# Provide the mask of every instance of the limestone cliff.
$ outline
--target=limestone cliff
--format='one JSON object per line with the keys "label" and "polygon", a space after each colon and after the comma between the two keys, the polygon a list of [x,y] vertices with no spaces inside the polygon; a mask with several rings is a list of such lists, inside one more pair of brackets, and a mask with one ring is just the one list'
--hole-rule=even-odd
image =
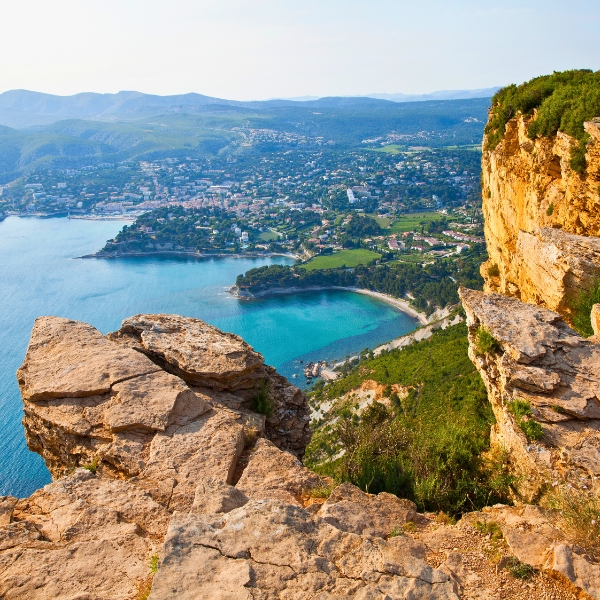
{"label": "limestone cliff", "polygon": [[533,140],[528,137],[526,129],[531,119],[519,115],[508,122],[503,138],[494,149],[487,149],[485,139],[482,161],[482,188],[486,238],[489,260],[481,267],[487,291],[502,293],[544,306],[569,317],[571,300],[583,289],[587,289],[592,279],[600,274],[600,240],[590,239],[600,235],[600,122],[585,122],[585,128],[592,140],[587,145],[586,170],[581,174],[572,170],[569,165],[572,148],[579,142],[560,131],[552,138],[543,137]]}

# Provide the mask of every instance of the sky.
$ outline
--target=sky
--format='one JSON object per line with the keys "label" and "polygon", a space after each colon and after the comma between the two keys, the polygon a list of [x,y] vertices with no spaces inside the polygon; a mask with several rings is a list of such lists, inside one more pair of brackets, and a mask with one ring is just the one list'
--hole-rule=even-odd
{"label": "sky", "polygon": [[86,91],[105,92],[132,90],[165,95],[192,92],[236,100],[380,93],[420,94],[439,90],[476,89],[522,82],[535,76],[572,68],[600,69],[600,4],[599,0],[130,0],[4,0],[2,11],[3,28],[0,37],[0,92],[21,88],[64,95]]}

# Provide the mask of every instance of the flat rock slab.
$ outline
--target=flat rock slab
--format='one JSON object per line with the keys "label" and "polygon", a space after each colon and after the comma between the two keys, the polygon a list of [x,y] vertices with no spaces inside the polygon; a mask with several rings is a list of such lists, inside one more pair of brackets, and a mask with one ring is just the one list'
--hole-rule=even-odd
{"label": "flat rock slab", "polygon": [[39,317],[35,322],[30,341],[24,361],[17,373],[23,401],[35,401],[55,398],[88,396],[107,393],[114,384],[135,377],[158,371],[158,367],[147,358],[139,353],[109,341],[96,329],[88,324],[57,317]]}
{"label": "flat rock slab", "polygon": [[246,386],[253,372],[263,365],[264,359],[237,335],[226,333],[200,320],[176,315],[156,314],[158,315],[137,315],[124,320],[120,330],[108,335],[112,339],[131,346],[159,361],[163,361],[173,369],[175,373],[191,384],[202,386],[206,385],[215,389],[235,389]]}
{"label": "flat rock slab", "polygon": [[165,534],[170,514],[145,492],[127,482],[99,479],[82,468],[70,476],[44,487],[29,498],[17,502],[11,515],[11,522],[0,527],[0,598],[25,600],[76,599],[129,600],[135,596],[138,588],[149,576],[148,560]]}
{"label": "flat rock slab", "polygon": [[409,538],[401,537],[390,540],[371,539],[343,532],[296,506],[270,500],[251,500],[247,504],[224,515],[176,514],[171,521],[161,554],[161,561],[152,588],[150,600],[197,600],[209,598],[233,600],[261,598],[270,599],[284,598],[288,600],[360,598],[410,598],[416,600],[458,600],[454,583],[448,575],[424,563],[425,547]]}
{"label": "flat rock slab", "polygon": [[343,531],[364,535],[387,538],[394,529],[400,528],[408,522],[414,521],[417,516],[416,505],[410,501],[385,492],[375,495],[365,493],[357,487],[349,483],[344,483],[333,490],[330,496],[318,512],[319,516],[335,527]]}

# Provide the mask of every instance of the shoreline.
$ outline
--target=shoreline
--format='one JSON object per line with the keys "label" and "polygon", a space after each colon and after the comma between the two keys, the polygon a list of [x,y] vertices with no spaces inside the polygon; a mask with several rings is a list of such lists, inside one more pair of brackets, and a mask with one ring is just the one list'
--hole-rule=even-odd
{"label": "shoreline", "polygon": [[286,288],[273,288],[269,290],[253,293],[248,293],[240,292],[235,285],[228,289],[231,294],[240,299],[251,300],[275,295],[332,290],[348,291],[370,296],[393,306],[402,312],[414,318],[419,324],[424,325],[429,324],[429,320],[426,314],[418,311],[411,306],[407,300],[396,298],[390,295],[363,288],[336,286],[312,286],[301,288],[294,287]]}
{"label": "shoreline", "polygon": [[178,250],[176,251],[162,250],[160,251],[154,251],[114,253],[106,253],[99,251],[92,254],[84,255],[76,258],[84,259],[93,258],[105,258],[110,259],[155,256],[160,256],[183,257],[200,259],[217,258],[268,258],[276,256],[281,256],[297,260],[299,257],[292,253],[275,252],[257,253],[207,253],[203,254],[196,251],[184,251]]}

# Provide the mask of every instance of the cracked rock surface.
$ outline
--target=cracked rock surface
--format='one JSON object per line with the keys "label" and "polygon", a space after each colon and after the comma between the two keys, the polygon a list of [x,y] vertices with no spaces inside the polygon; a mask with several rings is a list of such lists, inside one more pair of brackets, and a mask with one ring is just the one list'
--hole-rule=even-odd
{"label": "cracked rock surface", "polygon": [[[579,336],[557,313],[501,295],[461,289],[460,294],[467,317],[470,344],[469,355],[483,378],[496,419],[492,432],[492,442],[510,451],[516,472],[521,478],[517,485],[523,498],[529,501],[534,500],[555,481],[589,481],[589,488],[600,474],[600,345]],[[531,407],[531,418],[541,425],[544,434],[537,440],[528,440],[511,409],[511,401],[527,401]],[[477,333],[480,327],[486,328],[498,343],[497,349],[481,354],[477,348]]]}
{"label": "cracked rock surface", "polygon": [[411,539],[402,537],[384,540],[343,532],[299,507],[276,500],[250,500],[247,504],[224,515],[176,514],[171,521],[163,549],[161,562],[150,595],[151,600],[218,598],[223,600],[284,598],[292,600],[354,598],[458,599],[454,583],[446,573],[431,567],[424,561],[425,546]]}

